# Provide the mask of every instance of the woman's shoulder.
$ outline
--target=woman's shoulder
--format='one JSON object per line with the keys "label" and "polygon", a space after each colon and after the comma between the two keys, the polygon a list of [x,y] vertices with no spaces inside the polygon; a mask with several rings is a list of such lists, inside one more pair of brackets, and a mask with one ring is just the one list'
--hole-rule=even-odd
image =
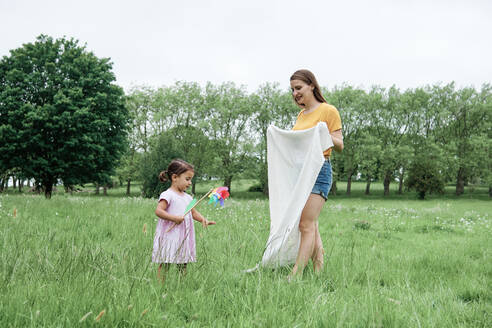
{"label": "woman's shoulder", "polygon": [[330,104],[326,103],[323,103],[320,105],[320,109],[323,111],[328,112],[338,112],[338,111],[336,107]]}
{"label": "woman's shoulder", "polygon": [[340,115],[339,112],[336,107],[330,104],[324,103],[323,102],[322,107],[321,114],[324,119],[325,120],[330,121],[335,119],[338,120],[340,119]]}

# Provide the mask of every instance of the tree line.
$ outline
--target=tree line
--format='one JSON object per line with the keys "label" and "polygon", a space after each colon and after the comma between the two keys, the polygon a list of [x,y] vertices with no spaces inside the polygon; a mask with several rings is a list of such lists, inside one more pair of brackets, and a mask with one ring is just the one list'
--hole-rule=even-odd
{"label": "tree line", "polygon": [[[492,162],[490,154],[491,138],[492,91],[490,84],[484,84],[479,91],[474,88],[457,88],[453,82],[445,85],[439,84],[404,90],[374,86],[367,91],[347,84],[323,89],[324,97],[339,110],[342,120],[345,148],[342,154],[334,153],[333,167],[336,179],[332,191],[337,193],[336,180],[347,181],[346,193],[351,194],[351,182],[355,179],[366,181],[366,194],[370,193],[371,183],[376,181],[384,184],[384,195],[389,195],[390,183],[399,183],[398,192],[402,193],[404,188],[416,188],[422,197],[428,192],[441,190],[444,183],[456,184],[455,195],[463,194],[465,185],[470,183],[487,185],[492,196]],[[279,84],[265,83],[249,95],[244,88],[231,83],[201,85],[191,82],[177,82],[173,85],[159,88],[136,87],[129,91],[126,99],[131,118],[129,150],[124,157],[118,173],[128,184],[136,178],[144,182],[144,193],[151,197],[161,189],[155,180],[157,170],[165,168],[165,162],[178,155],[195,165],[197,178],[220,178],[230,189],[232,180],[244,176],[258,178],[258,189],[267,193],[266,131],[270,124],[289,129],[293,126],[299,110],[294,104],[289,90],[280,88]]]}
{"label": "tree line", "polygon": [[[67,191],[87,182],[106,187],[115,176],[126,183],[129,194],[131,182],[137,180],[143,182],[143,195],[151,197],[166,187],[158,183],[157,176],[172,158],[180,157],[195,165],[194,194],[196,183],[202,179],[217,179],[230,188],[234,179],[246,177],[257,179],[256,189],[268,194],[266,135],[270,124],[287,130],[292,127],[299,111],[292,100],[290,90],[281,88],[279,84],[265,83],[252,93],[232,82],[202,85],[192,82],[180,82],[158,88],[139,86],[126,92],[116,84],[110,59],[97,57],[74,39],[55,39],[41,34],[33,43],[25,44],[0,60],[0,192],[11,176],[21,186],[24,181],[34,181],[34,188],[50,198],[53,186],[63,184]],[[456,195],[461,195],[467,183],[486,185],[492,197],[491,123],[492,103],[491,85],[485,84],[478,89],[448,83],[401,90],[395,86],[388,88],[377,86],[365,89],[346,84],[323,89],[324,97],[339,110],[342,120],[345,147],[343,153],[333,155],[334,184],[331,192],[337,192],[336,181],[347,181],[346,193],[351,194],[351,184],[354,179],[366,181],[366,194],[370,194],[371,184],[376,182],[384,184],[384,194],[388,196],[390,183],[398,183],[400,193],[406,188],[416,189],[422,199],[429,192],[441,192],[445,183],[454,183]]]}

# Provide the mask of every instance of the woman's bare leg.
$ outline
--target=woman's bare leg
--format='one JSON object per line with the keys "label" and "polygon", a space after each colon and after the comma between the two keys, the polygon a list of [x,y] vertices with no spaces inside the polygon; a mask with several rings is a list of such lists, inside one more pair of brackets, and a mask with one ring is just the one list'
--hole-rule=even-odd
{"label": "woman's bare leg", "polygon": [[318,273],[322,271],[324,262],[324,252],[323,245],[319,231],[319,222],[316,222],[315,242],[312,256],[313,268],[315,273]]}
{"label": "woman's bare leg", "polygon": [[309,260],[313,255],[316,237],[316,226],[318,218],[325,201],[325,199],[319,195],[311,193],[302,212],[299,225],[299,229],[301,234],[301,240],[298,255],[294,266],[289,276],[293,276],[299,273],[301,273]]}

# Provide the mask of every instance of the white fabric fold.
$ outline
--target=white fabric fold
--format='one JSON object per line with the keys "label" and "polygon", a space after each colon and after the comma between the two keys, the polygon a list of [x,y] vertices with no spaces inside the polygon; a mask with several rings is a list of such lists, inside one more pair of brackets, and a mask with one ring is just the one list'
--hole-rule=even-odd
{"label": "white fabric fold", "polygon": [[302,211],[318,176],[325,159],[322,152],[334,145],[325,122],[321,122],[316,126],[310,129],[297,131],[283,130],[273,126],[269,127],[267,133],[267,150],[268,172],[270,214],[271,221],[269,236],[262,260],[262,266],[269,267],[277,267],[295,263],[300,243],[299,222]]}

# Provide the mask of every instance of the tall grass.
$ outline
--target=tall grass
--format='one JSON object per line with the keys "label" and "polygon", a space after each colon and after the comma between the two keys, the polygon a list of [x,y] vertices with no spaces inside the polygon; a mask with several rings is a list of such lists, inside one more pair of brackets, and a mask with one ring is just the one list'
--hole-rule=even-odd
{"label": "tall grass", "polygon": [[155,200],[136,198],[55,195],[50,201],[36,195],[2,194],[0,198],[0,326],[134,326],[295,327],[492,327],[492,204],[489,200],[441,198],[419,201],[408,196],[404,199],[354,198],[341,197],[328,199],[320,218],[320,227],[326,253],[324,273],[317,277],[309,267],[302,278],[289,283],[285,280],[289,269],[262,270],[249,274],[241,272],[259,262],[269,233],[268,203],[265,199],[251,200],[232,197],[222,209],[203,204],[198,208],[207,218],[217,220],[217,225],[205,230],[196,224],[197,263],[189,265],[187,276],[182,276],[172,267],[163,285],[156,278],[157,265],[151,263],[152,240],[156,222],[154,214]]}

